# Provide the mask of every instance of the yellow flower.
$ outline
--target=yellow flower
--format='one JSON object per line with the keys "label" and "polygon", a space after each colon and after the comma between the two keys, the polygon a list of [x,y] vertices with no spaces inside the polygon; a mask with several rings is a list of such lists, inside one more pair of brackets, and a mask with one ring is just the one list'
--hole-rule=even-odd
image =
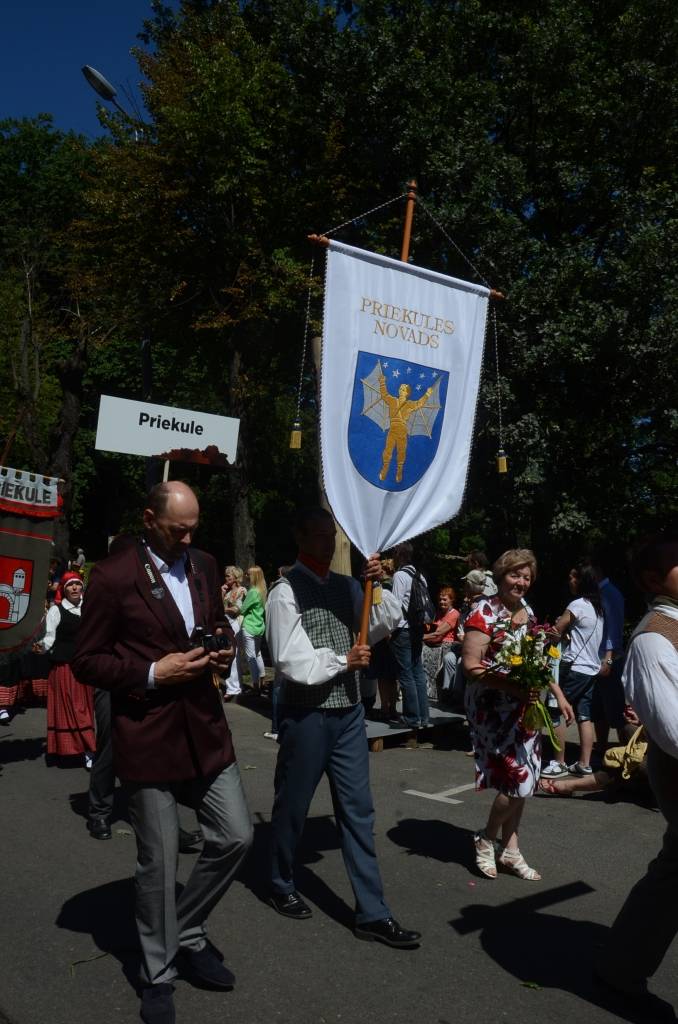
{"label": "yellow flower", "polygon": [[556,659],[556,660],[560,658],[560,652],[556,646],[552,645],[547,649],[547,655],[551,658]]}
{"label": "yellow flower", "polygon": [[510,660],[511,666],[518,666],[523,664],[523,658],[517,655],[513,655]]}
{"label": "yellow flower", "polygon": [[524,638],[524,639],[526,643],[533,643],[535,638],[533,636],[527,635]]}

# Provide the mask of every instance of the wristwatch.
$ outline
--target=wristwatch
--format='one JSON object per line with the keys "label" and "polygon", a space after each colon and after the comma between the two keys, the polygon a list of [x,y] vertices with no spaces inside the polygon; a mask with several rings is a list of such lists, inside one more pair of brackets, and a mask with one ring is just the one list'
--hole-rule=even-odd
{"label": "wristwatch", "polygon": [[605,659],[604,664],[608,666],[608,667],[612,667],[614,663],[613,659],[607,658],[609,659]]}

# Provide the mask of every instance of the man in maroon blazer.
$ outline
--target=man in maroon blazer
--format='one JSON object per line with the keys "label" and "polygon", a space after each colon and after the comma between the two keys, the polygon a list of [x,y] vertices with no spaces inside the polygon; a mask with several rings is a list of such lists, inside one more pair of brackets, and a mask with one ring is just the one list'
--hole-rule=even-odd
{"label": "man in maroon blazer", "polygon": [[[230,989],[235,980],[206,936],[205,919],[228,887],[252,840],[252,827],[219,692],[213,683],[213,669],[228,667],[234,648],[206,651],[200,639],[219,628],[221,637],[231,644],[230,628],[225,624],[215,559],[189,546],[199,519],[199,503],[190,488],[178,481],[153,487],[144,512],[144,535],[138,544],[100,562],[90,575],[73,669],[81,680],[111,692],[114,768],[128,794],[131,821],[136,833],[138,853],[135,911],[142,951],[142,1019],[150,1024],[175,1024],[172,981],[180,971],[199,984]],[[177,801],[194,806],[204,838],[203,850],[179,899],[175,900],[178,833]]]}

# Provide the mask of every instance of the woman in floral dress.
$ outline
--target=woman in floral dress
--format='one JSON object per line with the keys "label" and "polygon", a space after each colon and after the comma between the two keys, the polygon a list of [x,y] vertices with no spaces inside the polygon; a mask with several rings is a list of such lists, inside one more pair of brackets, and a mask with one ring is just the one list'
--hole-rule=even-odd
{"label": "woman in floral dress", "polygon": [[[476,863],[482,874],[494,879],[499,868],[526,880],[539,880],[541,875],[527,864],[519,849],[518,832],[526,798],[534,794],[541,771],[541,734],[524,728],[522,719],[526,704],[539,698],[538,690],[529,694],[506,680],[507,667],[497,663],[496,656],[508,636],[522,636],[537,622],[525,596],[536,577],[537,566],[534,554],[527,548],[506,551],[495,563],[493,572],[498,588],[497,595],[480,601],[466,622],[462,655],[467,684],[465,696],[466,710],[471,730],[475,754],[477,789],[493,788],[498,791],[485,828],[474,837]],[[566,720],[572,721],[572,710],[557,685],[552,682],[551,687]]]}

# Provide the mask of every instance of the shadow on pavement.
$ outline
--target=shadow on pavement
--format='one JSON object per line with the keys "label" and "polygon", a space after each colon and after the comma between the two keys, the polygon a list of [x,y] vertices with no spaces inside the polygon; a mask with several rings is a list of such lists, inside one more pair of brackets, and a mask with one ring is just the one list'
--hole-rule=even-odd
{"label": "shadow on pavement", "polygon": [[541,1014],[548,1020],[549,1010],[540,989],[558,989],[569,992],[587,1002],[616,1014],[620,1019],[639,1024],[650,1024],[652,1018],[647,1009],[636,1010],[625,1004],[625,1000],[606,994],[593,985],[591,974],[592,967],[608,933],[608,927],[589,921],[575,920],[541,911],[558,903],[582,896],[593,891],[585,882],[575,883],[521,897],[499,907],[477,904],[461,908],[460,917],[448,923],[461,935],[479,931],[483,950],[504,970],[513,975],[526,990],[525,999],[534,998],[534,1015]]}
{"label": "shadow on pavement", "polygon": [[78,893],[64,903],[56,921],[58,927],[71,931],[91,934],[94,944],[102,951],[110,954],[120,961],[124,974],[132,987],[137,988],[140,962],[140,950],[134,915],[134,882],[132,877],[111,882],[104,885]]}
{"label": "shadow on pavement", "polygon": [[[299,848],[295,876],[296,887],[300,894],[318,907],[324,914],[352,930],[354,922],[354,911],[338,896],[308,866],[323,860],[323,851],[338,849],[340,845],[338,832],[331,816],[321,816],[307,819]],[[254,822],[254,835],[253,844],[247,860],[238,875],[238,879],[262,901],[267,903],[270,890],[270,823],[261,819]]]}
{"label": "shadow on pavement", "polygon": [[462,828],[440,819],[402,819],[396,826],[388,831],[387,835],[391,841],[407,850],[409,854],[435,859],[447,863],[457,863],[474,870],[473,837],[473,830]]}
{"label": "shadow on pavement", "polygon": [[7,764],[29,760],[35,760],[41,758],[45,752],[46,740],[42,737],[19,739],[5,738],[0,734],[0,764]]}

